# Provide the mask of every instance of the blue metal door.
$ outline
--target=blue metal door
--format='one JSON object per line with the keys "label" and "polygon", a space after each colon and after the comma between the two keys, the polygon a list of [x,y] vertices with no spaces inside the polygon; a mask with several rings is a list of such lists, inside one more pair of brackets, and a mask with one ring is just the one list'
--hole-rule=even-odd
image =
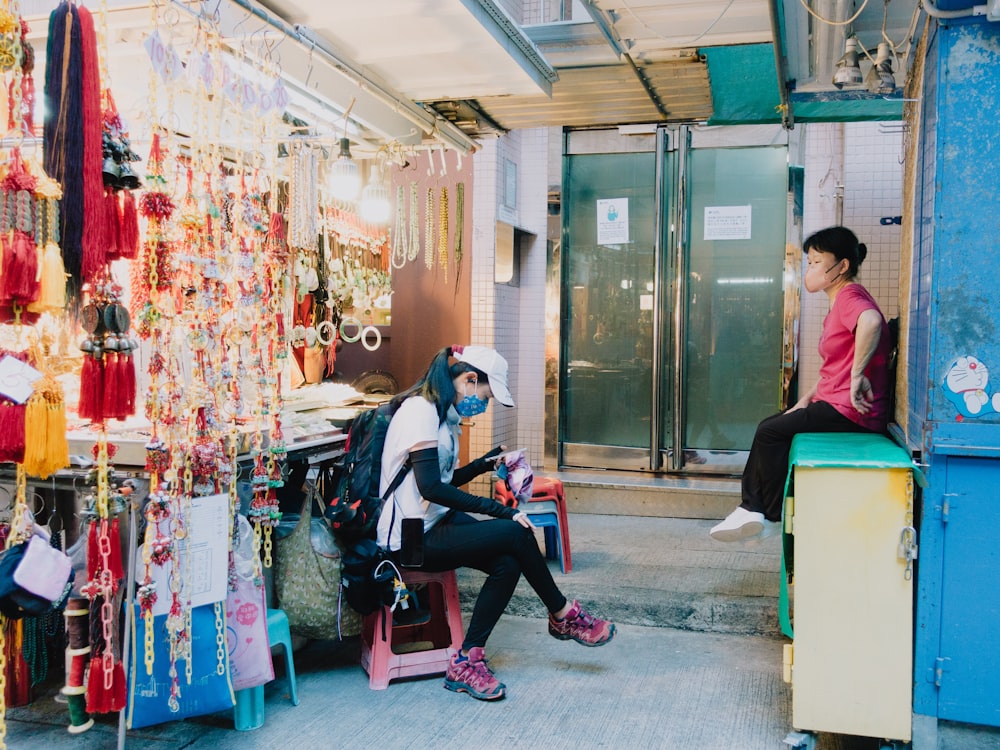
{"label": "blue metal door", "polygon": [[938,716],[943,719],[1000,726],[1000,639],[997,632],[1000,619],[1000,586],[996,583],[1000,569],[1000,545],[995,533],[1000,527],[1000,488],[998,459],[949,456],[946,461],[946,510],[943,516],[943,577],[941,591],[941,629],[938,665],[940,669]]}

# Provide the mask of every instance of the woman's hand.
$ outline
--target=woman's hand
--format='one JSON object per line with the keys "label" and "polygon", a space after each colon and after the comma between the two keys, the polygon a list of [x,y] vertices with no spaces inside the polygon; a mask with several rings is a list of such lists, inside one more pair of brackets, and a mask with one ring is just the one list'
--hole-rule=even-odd
{"label": "woman's hand", "polygon": [[511,519],[518,523],[527,529],[532,529],[536,528],[529,518],[527,514],[522,511],[520,511]]}
{"label": "woman's hand", "polygon": [[851,399],[853,407],[861,414],[865,414],[869,412],[874,399],[872,387],[870,381],[863,373],[856,375],[852,373],[851,380]]}

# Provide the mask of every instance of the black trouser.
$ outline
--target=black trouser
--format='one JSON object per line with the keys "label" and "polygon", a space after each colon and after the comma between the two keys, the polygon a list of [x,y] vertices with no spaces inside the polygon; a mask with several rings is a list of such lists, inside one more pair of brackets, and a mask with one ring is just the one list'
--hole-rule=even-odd
{"label": "black trouser", "polygon": [[741,507],[749,511],[762,512],[769,521],[781,521],[781,516],[791,443],[795,435],[802,433],[829,432],[873,432],[845,417],[827,402],[817,401],[802,409],[780,413],[764,419],[757,427],[742,479],[742,498]]}
{"label": "black trouser", "polygon": [[511,520],[499,519],[479,520],[465,513],[452,512],[440,520],[424,537],[424,564],[421,569],[432,572],[451,570],[461,567],[471,567],[485,572],[488,576],[477,598],[463,644],[463,650],[484,645],[511,598],[522,572],[549,612],[556,612],[564,606],[567,600],[557,587],[532,531]]}

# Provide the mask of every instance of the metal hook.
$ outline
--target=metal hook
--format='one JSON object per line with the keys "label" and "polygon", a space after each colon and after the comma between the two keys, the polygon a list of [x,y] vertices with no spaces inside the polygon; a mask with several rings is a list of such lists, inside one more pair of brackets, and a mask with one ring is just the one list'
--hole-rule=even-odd
{"label": "metal hook", "polygon": [[309,83],[314,69],[313,58],[315,47],[315,43],[310,42],[310,43],[307,61],[307,72],[303,84],[303,88],[307,90],[309,89]]}

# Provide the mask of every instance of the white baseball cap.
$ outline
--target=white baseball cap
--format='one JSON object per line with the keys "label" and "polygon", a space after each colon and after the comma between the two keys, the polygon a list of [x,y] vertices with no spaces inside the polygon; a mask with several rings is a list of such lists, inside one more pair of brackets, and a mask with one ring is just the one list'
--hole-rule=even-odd
{"label": "white baseball cap", "polygon": [[456,346],[452,347],[453,356],[456,360],[464,362],[486,374],[493,395],[499,403],[509,407],[514,407],[514,402],[508,386],[508,362],[492,348],[480,346],[471,345],[462,347]]}

